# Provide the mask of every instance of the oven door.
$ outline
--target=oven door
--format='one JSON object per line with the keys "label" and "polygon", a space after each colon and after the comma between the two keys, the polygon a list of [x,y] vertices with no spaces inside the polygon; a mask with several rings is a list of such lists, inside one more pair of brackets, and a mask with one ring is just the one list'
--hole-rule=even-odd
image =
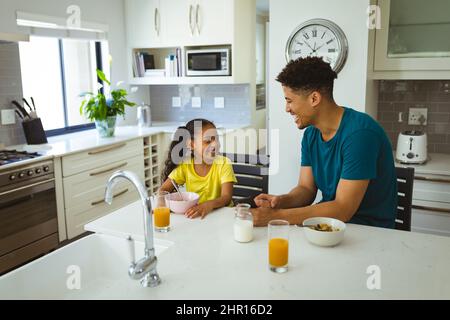
{"label": "oven door", "polygon": [[229,71],[228,54],[227,50],[206,50],[204,51],[187,51],[186,56],[187,65],[186,76],[225,76],[230,75]]}
{"label": "oven door", "polygon": [[50,179],[33,183],[0,193],[0,273],[12,268],[31,259],[49,251],[58,245],[57,211],[54,179]]}

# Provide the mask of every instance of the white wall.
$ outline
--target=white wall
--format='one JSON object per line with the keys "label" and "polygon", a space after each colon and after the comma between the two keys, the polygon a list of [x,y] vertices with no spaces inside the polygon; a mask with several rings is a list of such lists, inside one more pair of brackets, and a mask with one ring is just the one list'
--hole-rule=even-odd
{"label": "white wall", "polygon": [[348,106],[360,111],[365,111],[366,105],[366,94],[368,59],[368,37],[369,31],[366,26],[367,15],[366,11],[370,0],[317,0],[313,1],[305,0],[270,0],[269,67],[269,129],[280,129],[280,143],[271,140],[269,154],[279,153],[279,172],[269,177],[269,192],[276,194],[285,193],[297,184],[300,167],[300,149],[302,134],[296,127],[290,115],[285,112],[285,105],[281,85],[274,80],[286,63],[285,56],[285,47],[287,39],[296,26],[309,19],[318,18],[328,19],[338,24],[346,34],[349,45],[349,52],[348,59],[343,69],[339,74],[335,84],[334,96],[337,103],[341,105]]}
{"label": "white wall", "polygon": [[[41,0],[37,1],[33,0],[0,0],[1,9],[0,12],[0,32],[9,33],[21,33],[20,29],[16,25],[16,11],[22,11],[32,13],[67,18],[66,9],[69,5],[78,5],[81,9],[81,21],[96,22],[109,25],[108,41],[111,54],[113,58],[112,71],[112,83],[116,83],[121,80],[127,81],[126,46],[125,29],[124,6],[123,0]],[[149,103],[149,92],[140,88],[136,94],[130,94],[130,100],[139,103],[143,101]],[[125,122],[120,120],[119,124],[135,124],[136,112],[135,108],[129,108],[127,111]]]}

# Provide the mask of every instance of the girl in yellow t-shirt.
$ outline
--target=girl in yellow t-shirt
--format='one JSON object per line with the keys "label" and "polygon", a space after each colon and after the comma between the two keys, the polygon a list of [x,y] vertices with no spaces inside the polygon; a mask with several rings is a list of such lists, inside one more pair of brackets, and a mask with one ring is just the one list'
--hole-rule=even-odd
{"label": "girl in yellow t-shirt", "polygon": [[223,207],[231,204],[233,189],[233,184],[237,182],[231,163],[229,159],[220,155],[219,154],[220,145],[216,128],[213,122],[203,119],[195,119],[188,122],[185,126],[179,127],[175,133],[169,149],[168,155],[162,175],[163,184],[161,190],[172,192],[174,189],[170,179],[174,180],[178,185],[185,185],[187,191],[196,193],[200,195],[199,204],[189,209],[185,214],[188,218],[204,217],[214,209]]}

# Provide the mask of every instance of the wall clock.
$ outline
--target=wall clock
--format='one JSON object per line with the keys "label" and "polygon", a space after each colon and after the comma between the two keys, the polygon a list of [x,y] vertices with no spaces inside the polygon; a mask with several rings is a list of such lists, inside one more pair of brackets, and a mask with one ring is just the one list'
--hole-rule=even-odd
{"label": "wall clock", "polygon": [[331,21],[323,19],[312,19],[300,24],[291,34],[286,45],[286,61],[294,60],[301,57],[314,56],[318,56],[322,57],[324,61],[329,63],[334,71],[338,73],[342,68],[346,61],[348,53],[348,44],[347,39],[343,31],[338,25]]}

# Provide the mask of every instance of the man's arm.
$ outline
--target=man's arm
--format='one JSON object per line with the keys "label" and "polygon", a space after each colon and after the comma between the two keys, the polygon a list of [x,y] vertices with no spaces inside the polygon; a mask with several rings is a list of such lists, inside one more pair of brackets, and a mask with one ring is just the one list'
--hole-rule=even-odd
{"label": "man's arm", "polygon": [[342,221],[347,222],[351,219],[358,209],[365,194],[370,180],[350,180],[340,179],[337,189],[335,200],[300,208],[281,209],[275,210],[267,208],[260,208],[252,210],[254,217],[254,222],[256,226],[265,226],[271,219],[281,219],[289,221],[292,224],[301,224],[305,219],[313,217],[330,217],[338,219]]}
{"label": "man's arm", "polygon": [[313,203],[317,193],[317,188],[315,184],[312,169],[310,166],[301,167],[298,183],[298,185],[291,190],[288,194],[278,196],[263,194],[258,195],[254,200],[257,206],[262,207],[269,207],[277,209],[283,209],[307,206]]}

